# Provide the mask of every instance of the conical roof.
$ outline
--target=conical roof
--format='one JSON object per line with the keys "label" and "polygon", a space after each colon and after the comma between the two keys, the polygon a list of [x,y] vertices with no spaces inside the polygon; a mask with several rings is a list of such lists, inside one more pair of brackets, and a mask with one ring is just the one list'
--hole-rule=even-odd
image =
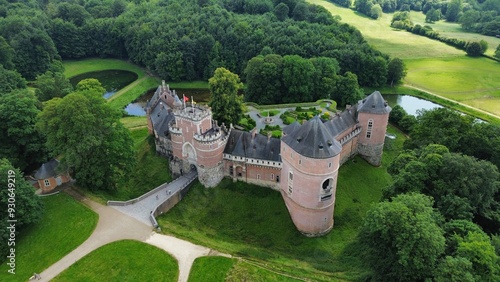
{"label": "conical roof", "polygon": [[379,91],[375,91],[364,99],[359,101],[358,104],[358,112],[370,113],[377,114],[385,114],[390,112],[391,111],[391,107],[387,104]]}
{"label": "conical roof", "polygon": [[318,116],[315,117],[295,129],[282,138],[283,141],[295,151],[300,154],[307,157],[321,159],[333,157],[337,155],[341,152],[342,148],[339,142],[334,138]]}

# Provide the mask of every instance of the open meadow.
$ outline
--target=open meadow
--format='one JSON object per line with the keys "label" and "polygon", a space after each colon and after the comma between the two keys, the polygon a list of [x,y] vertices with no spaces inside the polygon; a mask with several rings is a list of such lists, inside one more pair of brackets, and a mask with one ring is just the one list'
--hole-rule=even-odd
{"label": "open meadow", "polygon": [[[391,56],[402,58],[407,66],[408,73],[404,83],[431,93],[486,111],[500,117],[500,63],[483,57],[477,58],[466,57],[465,52],[440,42],[402,30],[397,30],[390,27],[392,15],[384,13],[381,18],[374,20],[351,9],[345,8],[323,0],[307,0],[311,3],[323,6],[334,15],[339,15],[343,21],[358,28],[369,43],[377,49]],[[457,25],[440,21],[432,26],[436,29],[459,34],[464,39],[476,35],[457,31]],[[492,48],[497,48],[493,44],[500,41],[500,39],[488,39]],[[415,11],[414,22],[418,22],[422,19]],[[405,91],[401,94],[412,93],[412,91]],[[484,36],[478,35],[481,40]]]}
{"label": "open meadow", "polygon": [[94,230],[98,220],[98,215],[91,210],[64,193],[45,197],[44,196],[43,201],[45,205],[44,212],[41,222],[21,231],[16,239],[16,273],[13,275],[7,272],[8,267],[6,263],[0,265],[0,281],[23,282],[28,280],[34,272],[39,273],[58,261],[85,241],[91,234]]}
{"label": "open meadow", "polygon": [[124,240],[108,244],[90,253],[72,265],[51,281],[80,281],[84,282],[89,281],[169,281],[176,282],[178,275],[177,260],[164,251],[156,247],[141,242],[129,240]]}

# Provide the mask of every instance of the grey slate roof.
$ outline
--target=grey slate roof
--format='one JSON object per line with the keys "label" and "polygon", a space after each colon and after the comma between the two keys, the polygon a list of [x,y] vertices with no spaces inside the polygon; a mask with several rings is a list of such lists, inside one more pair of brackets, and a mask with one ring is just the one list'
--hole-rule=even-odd
{"label": "grey slate roof", "polygon": [[391,107],[387,104],[379,91],[375,91],[364,99],[359,101],[357,106],[358,110],[358,112],[364,112],[378,114],[383,114],[388,113],[391,111]]}
{"label": "grey slate roof", "polygon": [[298,128],[300,127],[300,122],[299,124],[296,120],[295,122],[283,128],[283,135],[287,135],[294,131]]}
{"label": "grey slate roof", "polygon": [[158,87],[151,99],[150,98],[146,105],[146,109],[147,109],[151,108],[156,101],[160,98],[161,90],[161,86],[158,86]]}
{"label": "grey slate roof", "polygon": [[56,170],[59,164],[59,162],[55,159],[53,159],[49,161],[41,165],[41,166],[38,170],[34,176],[37,179],[46,179],[57,176],[57,174]]}
{"label": "grey slate roof", "polygon": [[355,116],[356,112],[356,105],[349,110],[346,110],[341,113],[337,116],[335,116],[330,120],[329,120],[324,123],[327,128],[332,136],[335,137],[344,132],[355,125],[357,124]]}
{"label": "grey slate roof", "polygon": [[174,119],[175,119],[174,115],[171,113],[169,107],[165,104],[166,103],[160,102],[152,109],[150,116],[154,129],[160,136],[165,136],[165,131],[169,130],[168,129],[168,124]]}
{"label": "grey slate roof", "polygon": [[230,154],[234,156],[279,162],[281,161],[280,152],[280,139],[276,138],[271,138],[257,133],[252,139],[252,133],[238,130],[232,129],[224,151],[225,154]]}
{"label": "grey slate roof", "polygon": [[302,155],[307,157],[321,159],[333,157],[340,153],[342,148],[340,144],[333,136],[318,116],[316,116],[282,138],[283,142],[290,146],[293,150]]}

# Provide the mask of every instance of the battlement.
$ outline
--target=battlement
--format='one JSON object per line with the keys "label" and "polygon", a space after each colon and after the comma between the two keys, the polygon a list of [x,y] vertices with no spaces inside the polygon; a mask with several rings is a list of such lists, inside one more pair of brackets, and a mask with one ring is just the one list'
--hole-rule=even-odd
{"label": "battlement", "polygon": [[169,125],[169,132],[172,134],[177,134],[181,135],[182,133],[182,128],[177,127],[176,123],[175,121],[171,121]]}
{"label": "battlement", "polygon": [[197,106],[186,106],[185,108],[178,110],[174,110],[173,112],[176,117],[184,118],[187,119],[195,121],[200,121],[210,116],[211,116],[211,111],[209,107],[204,106],[200,105],[195,105]]}
{"label": "battlement", "polygon": [[206,134],[195,134],[193,138],[199,142],[213,142],[219,140],[222,136],[222,132],[219,128],[219,130],[210,132]]}

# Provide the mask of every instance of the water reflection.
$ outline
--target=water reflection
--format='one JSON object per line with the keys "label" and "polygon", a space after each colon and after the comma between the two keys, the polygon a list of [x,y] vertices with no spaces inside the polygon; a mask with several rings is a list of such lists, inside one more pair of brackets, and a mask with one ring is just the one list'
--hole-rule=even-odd
{"label": "water reflection", "polygon": [[417,111],[422,109],[429,110],[436,108],[442,108],[442,106],[438,104],[426,100],[411,96],[407,95],[383,95],[384,98],[389,104],[392,107],[396,105],[400,105],[407,113],[415,116],[417,115]]}

